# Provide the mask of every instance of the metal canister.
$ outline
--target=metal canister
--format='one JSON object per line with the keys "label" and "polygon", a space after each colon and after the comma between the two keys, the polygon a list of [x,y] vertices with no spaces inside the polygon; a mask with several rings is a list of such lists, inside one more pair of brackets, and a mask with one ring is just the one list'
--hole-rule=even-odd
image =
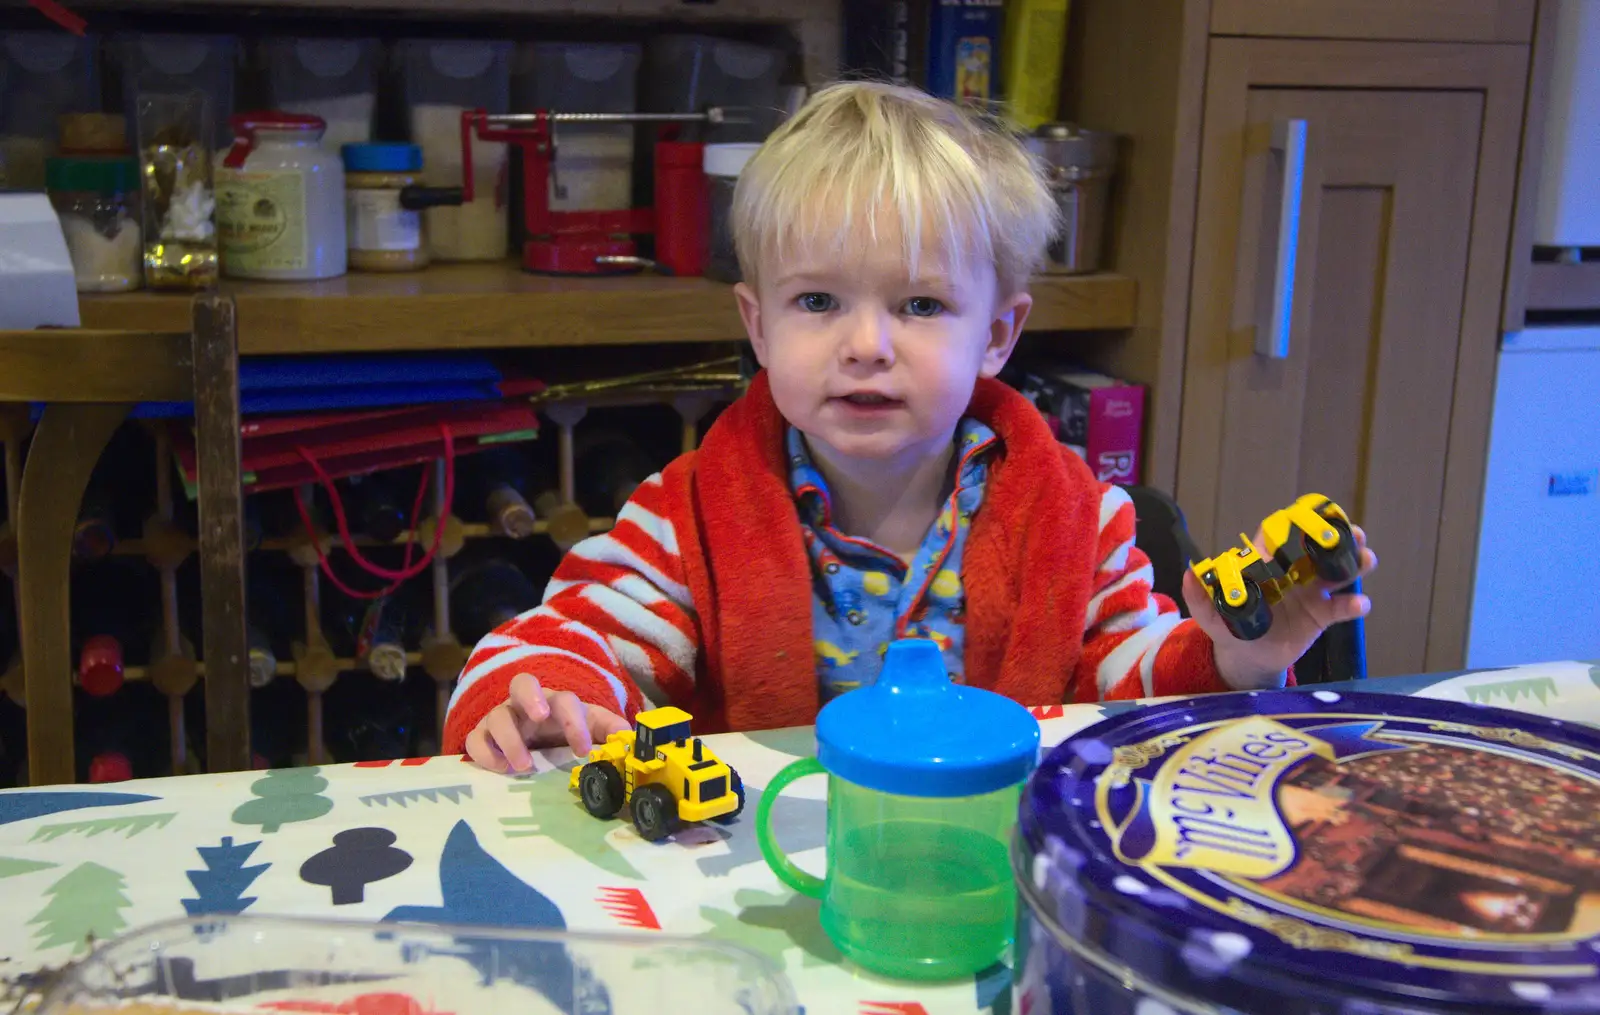
{"label": "metal canister", "polygon": [[1041,125],[1027,140],[1028,149],[1045,163],[1052,192],[1061,211],[1061,227],[1047,249],[1046,271],[1071,274],[1097,271],[1102,267],[1106,218],[1117,155],[1117,138],[1115,134],[1084,129],[1072,124],[1052,123]]}
{"label": "metal canister", "polygon": [[1011,859],[1020,897],[1012,1010],[1044,1015],[1541,1015],[1600,1012],[1596,872],[1600,864],[1600,732],[1581,723],[1454,701],[1350,690],[1324,683],[1316,691],[1274,690],[1192,697],[1121,712],[1073,734],[1045,755],[1023,791]]}

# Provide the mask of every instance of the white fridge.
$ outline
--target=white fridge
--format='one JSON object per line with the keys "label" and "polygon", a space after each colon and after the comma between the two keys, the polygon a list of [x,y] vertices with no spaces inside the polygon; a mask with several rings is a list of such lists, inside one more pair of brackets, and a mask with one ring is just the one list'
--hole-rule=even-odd
{"label": "white fridge", "polygon": [[[1502,335],[1466,661],[1470,668],[1564,659],[1600,661],[1600,308],[1556,316],[1567,323],[1528,326]],[[1543,257],[1591,266],[1600,252],[1600,0],[1557,0],[1540,11],[1540,31],[1555,29],[1550,92],[1537,185],[1533,242]]]}
{"label": "white fridge", "polygon": [[1527,328],[1504,336],[1499,359],[1466,663],[1473,668],[1552,660],[1600,660],[1600,327],[1550,327]]}

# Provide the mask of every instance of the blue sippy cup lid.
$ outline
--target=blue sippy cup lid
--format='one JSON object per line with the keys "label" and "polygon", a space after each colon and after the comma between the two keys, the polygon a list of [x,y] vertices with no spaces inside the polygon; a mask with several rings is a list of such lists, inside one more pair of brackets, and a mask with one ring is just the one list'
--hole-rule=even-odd
{"label": "blue sippy cup lid", "polygon": [[960,797],[989,793],[1024,781],[1037,763],[1040,736],[1038,723],[1025,707],[992,691],[951,683],[938,645],[929,639],[896,640],[889,645],[877,683],[847,693],[826,704],[817,718],[818,761],[829,773],[866,788],[896,795],[923,797]]}

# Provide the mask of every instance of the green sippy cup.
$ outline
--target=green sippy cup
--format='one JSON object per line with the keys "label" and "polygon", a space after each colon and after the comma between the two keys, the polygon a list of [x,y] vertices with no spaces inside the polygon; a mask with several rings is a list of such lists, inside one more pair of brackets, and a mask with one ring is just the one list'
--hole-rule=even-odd
{"label": "green sippy cup", "polygon": [[[939,646],[923,638],[890,643],[877,683],[840,696],[821,709],[816,726],[818,757],[791,762],[764,788],[754,821],[762,854],[779,878],[798,892],[821,899],[821,923],[828,936],[845,956],[867,971],[898,978],[934,981],[971,975],[998,962],[1014,935],[1016,896],[1007,852],[1023,784],[1037,762],[1040,727],[1025,707],[995,693],[950,682]],[[821,773],[828,774],[827,874],[820,879],[796,867],[775,843],[770,826],[772,806],[783,789],[798,778]]]}

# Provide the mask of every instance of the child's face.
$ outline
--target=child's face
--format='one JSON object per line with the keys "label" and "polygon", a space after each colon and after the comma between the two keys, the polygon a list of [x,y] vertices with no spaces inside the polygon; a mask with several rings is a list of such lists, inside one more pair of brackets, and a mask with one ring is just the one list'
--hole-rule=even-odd
{"label": "child's face", "polygon": [[968,257],[954,270],[941,250],[926,250],[913,279],[896,236],[885,236],[843,253],[790,254],[762,267],[758,287],[737,286],[740,309],[759,362],[767,369],[774,401],[784,417],[806,435],[815,452],[828,457],[906,465],[945,452],[979,377],[995,377],[1009,357],[1032,302],[1027,294],[998,295],[993,265]]}

